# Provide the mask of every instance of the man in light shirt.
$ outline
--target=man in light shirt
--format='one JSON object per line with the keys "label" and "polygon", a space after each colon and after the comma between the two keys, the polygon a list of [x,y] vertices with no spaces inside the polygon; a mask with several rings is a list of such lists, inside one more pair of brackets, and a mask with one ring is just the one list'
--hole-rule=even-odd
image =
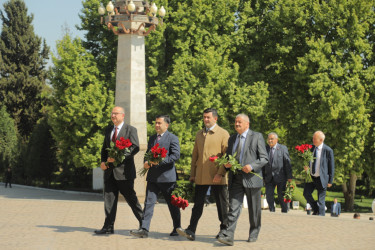
{"label": "man in light shirt", "polygon": [[331,216],[334,217],[339,217],[341,213],[341,204],[337,202],[337,197],[336,199],[335,197],[334,202],[331,207]]}
{"label": "man in light shirt", "polygon": [[[333,182],[334,174],[334,156],[333,151],[328,145],[324,144],[325,136],[322,131],[316,131],[313,136],[313,146],[311,150],[314,154],[315,158],[313,162],[310,162],[310,171],[313,182],[305,183],[304,193],[303,194],[306,200],[311,206],[313,210],[313,215],[325,216],[325,200],[326,192],[327,188],[331,187]],[[318,199],[316,202],[311,195],[316,188],[318,192]],[[305,166],[305,170],[309,167]]]}

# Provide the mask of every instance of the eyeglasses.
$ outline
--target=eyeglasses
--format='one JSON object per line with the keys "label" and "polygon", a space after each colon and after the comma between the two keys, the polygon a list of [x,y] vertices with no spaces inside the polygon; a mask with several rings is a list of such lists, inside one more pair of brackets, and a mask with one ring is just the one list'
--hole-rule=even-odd
{"label": "eyeglasses", "polygon": [[111,115],[117,115],[122,114],[124,113],[112,112]]}

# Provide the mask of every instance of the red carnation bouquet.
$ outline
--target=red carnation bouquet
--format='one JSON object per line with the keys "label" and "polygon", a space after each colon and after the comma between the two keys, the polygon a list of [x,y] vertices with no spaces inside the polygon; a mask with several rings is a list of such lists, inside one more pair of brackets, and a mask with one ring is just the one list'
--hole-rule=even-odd
{"label": "red carnation bouquet", "polygon": [[178,207],[178,208],[182,208],[184,210],[189,205],[188,200],[184,199],[181,197],[177,197],[174,195],[172,195],[171,198],[171,204]]}
{"label": "red carnation bouquet", "polygon": [[191,183],[187,184],[181,183],[179,183],[174,189],[172,193],[171,200],[171,204],[180,208],[184,209],[189,206],[188,199],[184,199],[189,196],[188,195],[190,191],[188,190],[192,189]]}
{"label": "red carnation bouquet", "polygon": [[292,201],[293,191],[294,193],[295,184],[291,182],[288,181],[286,184],[286,190],[285,190],[283,198],[284,198],[284,202],[286,203],[290,203]]}
{"label": "red carnation bouquet", "polygon": [[[111,147],[106,149],[108,152],[108,157],[116,159],[115,160],[112,164],[115,166],[113,167],[115,167],[122,162],[125,158],[125,153],[129,153],[130,152],[129,147],[132,146],[130,139],[124,139],[124,137],[120,137],[120,140],[116,140],[116,144],[111,141],[110,146]],[[109,166],[109,162],[104,163],[107,167]]]}
{"label": "red carnation bouquet", "polygon": [[294,148],[296,149],[299,156],[302,157],[303,161],[303,165],[304,167],[306,166],[309,168],[306,170],[302,170],[301,174],[305,176],[305,182],[307,183],[312,182],[312,179],[310,174],[310,170],[309,163],[313,161],[315,158],[310,150],[312,147],[312,145],[308,144],[301,144],[303,145],[298,145]]}
{"label": "red carnation bouquet", "polygon": [[[219,167],[228,163],[231,164],[231,168],[229,169],[234,173],[232,174],[237,174],[239,171],[236,170],[242,170],[242,166],[240,165],[235,157],[236,157],[236,151],[233,155],[229,155],[225,154],[221,157],[216,156],[212,156],[208,159],[212,162],[216,163],[218,166]],[[249,172],[252,174],[257,176],[262,179],[262,177],[258,174],[253,172]]]}
{"label": "red carnation bouquet", "polygon": [[[166,158],[168,152],[164,147],[162,148],[159,147],[159,143],[155,144],[151,149],[151,150],[146,153],[145,156],[145,160],[149,162],[149,166],[151,167],[153,165],[157,165]],[[140,176],[144,176],[148,171],[148,169],[143,168],[138,172]]]}

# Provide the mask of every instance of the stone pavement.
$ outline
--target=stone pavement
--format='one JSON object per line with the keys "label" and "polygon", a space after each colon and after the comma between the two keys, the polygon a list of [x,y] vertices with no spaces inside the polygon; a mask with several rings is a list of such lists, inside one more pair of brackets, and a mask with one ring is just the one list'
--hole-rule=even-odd
{"label": "stone pavement", "polygon": [[[129,235],[129,230],[137,228],[138,224],[127,204],[123,201],[119,203],[117,218],[115,226],[115,234],[111,235],[99,236],[94,235],[93,230],[101,228],[104,220],[103,202],[100,194],[58,191],[14,185],[13,188],[6,188],[0,183],[0,250],[27,249],[143,249],[246,249],[250,248],[261,249],[375,249],[375,222],[368,219],[372,214],[361,214],[361,220],[352,220],[352,214],[344,214],[339,218],[308,216],[302,211],[291,211],[287,214],[281,214],[279,209],[275,213],[271,213],[266,210],[262,212],[262,227],[258,241],[254,243],[247,243],[249,224],[247,214],[247,209],[243,209],[236,231],[234,247],[224,246],[214,238],[218,231],[219,223],[217,217],[216,208],[213,204],[206,207],[198,226],[196,241],[189,241],[179,236],[170,238],[169,234],[172,229],[172,223],[167,206],[163,204],[156,204],[149,235],[147,239],[139,239]],[[182,212],[182,227],[188,227],[192,205]]]}

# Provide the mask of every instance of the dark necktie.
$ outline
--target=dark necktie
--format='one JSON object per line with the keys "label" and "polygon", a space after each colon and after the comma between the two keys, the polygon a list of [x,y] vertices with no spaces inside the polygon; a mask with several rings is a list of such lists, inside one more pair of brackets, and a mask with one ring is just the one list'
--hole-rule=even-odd
{"label": "dark necktie", "polygon": [[161,135],[159,133],[157,136],[157,140],[158,142],[161,138]]}
{"label": "dark necktie", "polygon": [[112,142],[116,143],[117,135],[117,127],[115,127],[115,132],[113,134],[112,138]]}
{"label": "dark necktie", "polygon": [[274,151],[273,153],[274,149],[274,147],[272,147],[271,149],[270,147],[270,151],[269,160],[270,166],[272,166],[273,160]]}
{"label": "dark necktie", "polygon": [[313,156],[314,158],[314,160],[312,166],[312,175],[316,174],[315,173],[315,169],[316,161],[317,152],[318,148],[316,147],[315,147]]}
{"label": "dark necktie", "polygon": [[240,135],[238,135],[238,142],[236,150],[236,157],[235,157],[238,162],[240,163],[240,157],[243,144],[243,140],[241,140],[242,136]]}

